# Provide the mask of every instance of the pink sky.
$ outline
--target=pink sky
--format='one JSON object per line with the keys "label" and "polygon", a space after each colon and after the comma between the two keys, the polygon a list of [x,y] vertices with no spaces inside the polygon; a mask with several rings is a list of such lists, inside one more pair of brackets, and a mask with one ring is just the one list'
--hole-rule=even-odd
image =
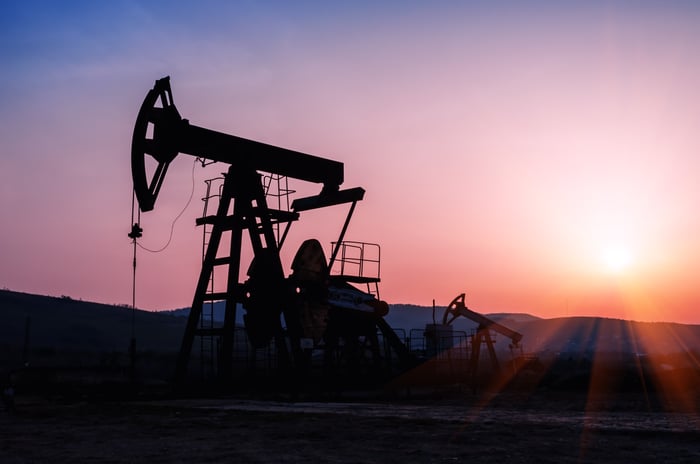
{"label": "pink sky", "polygon": [[[698,323],[700,256],[700,139],[699,135],[700,10],[692,4],[669,2],[663,7],[589,6],[567,9],[554,2],[534,2],[527,7],[475,5],[459,8],[441,2],[388,4],[381,8],[359,3],[339,9],[314,4],[236,7],[204,3],[198,6],[148,6],[134,1],[103,5],[87,3],[64,10],[38,2],[17,2],[1,20],[0,123],[0,204],[4,219],[0,234],[0,287],[112,303],[131,303],[131,248],[128,237],[131,204],[130,139],[138,107],[155,79],[170,74],[178,111],[194,124],[345,162],[346,187],[361,186],[367,190],[346,238],[382,244],[382,297],[390,303],[446,304],[459,293],[467,292],[467,305],[480,312],[517,311],[543,316],[590,315]],[[176,224],[172,244],[160,254],[138,253],[137,305],[151,310],[190,305],[201,259],[201,231],[193,224],[201,209],[204,180],[226,167],[195,168],[195,200]],[[154,211],[143,215],[144,246],[158,248],[167,241],[171,223],[191,192],[192,157],[180,156],[171,168]],[[327,248],[341,228],[345,207],[304,215],[285,247],[285,265],[303,239],[317,236]],[[623,255],[626,266],[613,271],[608,255]]]}

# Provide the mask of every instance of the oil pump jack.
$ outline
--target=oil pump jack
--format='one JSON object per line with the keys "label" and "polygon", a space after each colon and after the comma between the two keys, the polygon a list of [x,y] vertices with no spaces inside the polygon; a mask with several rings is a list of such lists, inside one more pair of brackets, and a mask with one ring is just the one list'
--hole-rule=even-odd
{"label": "oil pump jack", "polygon": [[523,337],[521,334],[502,325],[483,315],[468,308],[465,303],[465,293],[462,293],[454,298],[446,308],[443,315],[442,324],[443,328],[449,326],[459,317],[464,317],[478,324],[477,328],[474,334],[471,338],[471,352],[469,360],[469,373],[472,379],[476,378],[478,368],[478,364],[481,356],[481,348],[482,344],[486,345],[491,363],[491,367],[494,373],[500,372],[500,365],[496,354],[493,337],[491,335],[491,331],[498,333],[510,339],[511,342],[509,346],[511,353],[516,349],[521,349],[520,343]]}
{"label": "oil pump jack", "polygon": [[[410,362],[410,353],[384,320],[388,305],[373,294],[359,290],[355,285],[377,283],[380,276],[346,275],[331,275],[330,270],[344,244],[343,240],[357,202],[363,199],[365,191],[360,187],[339,189],[344,180],[344,165],[339,162],[195,126],[182,118],[174,104],[168,76],[157,81],[145,98],[138,114],[132,138],[131,159],[134,192],[142,213],[153,209],[170,163],[181,153],[229,165],[224,182],[216,214],[197,219],[197,225],[211,225],[211,232],[177,361],[175,379],[181,382],[187,378],[188,364],[195,337],[216,337],[219,343],[217,378],[224,381],[233,381],[232,365],[237,305],[241,305],[246,312],[243,317],[248,340],[254,348],[269,346],[273,339],[280,365],[284,369],[302,371],[309,365],[308,341],[326,348],[325,358],[330,362],[339,348],[357,345],[351,339],[355,338],[371,345],[372,356],[380,358],[377,330],[395,351],[402,362]],[[331,260],[327,263],[321,244],[313,238],[304,242],[292,262],[292,274],[286,278],[279,253],[292,223],[298,220],[301,212],[348,203],[350,207],[337,242],[333,242]],[[294,199],[289,210],[279,210],[268,207],[260,171],[322,185],[317,195]],[[211,301],[225,301],[224,323],[221,327],[203,327],[200,321],[204,304]],[[240,275],[243,239],[247,231],[253,256],[244,281]],[[214,292],[208,285],[215,269],[228,268],[225,291]],[[219,254],[224,233],[231,234],[228,253]],[[147,157],[155,159],[156,166],[150,178],[146,170]],[[284,233],[276,239],[273,226],[284,225]],[[134,223],[133,230],[140,232],[140,226]]]}

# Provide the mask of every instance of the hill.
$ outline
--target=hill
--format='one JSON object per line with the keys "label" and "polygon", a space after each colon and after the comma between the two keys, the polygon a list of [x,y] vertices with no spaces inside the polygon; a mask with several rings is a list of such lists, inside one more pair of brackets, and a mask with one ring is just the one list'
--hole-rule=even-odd
{"label": "hill", "polygon": [[178,349],[184,327],[185,321],[181,318],[166,314],[138,310],[134,312],[129,307],[108,305],[77,300],[67,297],[52,297],[35,295],[4,290],[0,290],[0,346],[17,348],[26,346],[31,350],[87,351],[106,352],[114,351],[127,352],[132,335],[132,317],[135,322],[135,334],[139,350],[150,351],[172,351]]}
{"label": "hill", "polygon": [[[385,318],[391,327],[408,331],[415,329],[424,329],[426,324],[435,323],[441,323],[445,307],[437,306],[434,315],[432,307],[404,304],[391,304],[389,313]],[[504,325],[529,322],[539,320],[536,316],[522,313],[493,313],[485,316]],[[224,302],[215,302],[213,306],[213,319],[222,324],[224,317]],[[454,321],[455,329],[467,331],[474,329],[477,325],[464,318]],[[189,308],[180,308],[161,312],[175,316],[186,318],[189,314]],[[245,312],[239,307],[236,319],[236,325],[243,325],[242,316]]]}
{"label": "hill", "polygon": [[650,354],[665,354],[695,351],[700,353],[700,325],[690,325],[660,322],[640,322],[617,319],[586,317],[568,317],[539,320],[515,324],[514,328],[527,335],[528,348],[535,352],[553,352],[575,354],[590,354],[598,352],[632,353],[642,356]]}
{"label": "hill", "polygon": [[[66,297],[52,297],[0,290],[0,347],[18,357],[26,344],[30,351],[44,350],[106,352],[127,352],[131,338],[132,318],[135,314],[135,334],[139,351],[165,352],[172,353],[178,351],[189,308],[161,312],[133,311],[130,308],[76,300]],[[525,351],[533,353],[548,353],[558,356],[588,357],[600,352],[633,354],[637,355],[700,352],[700,326],[669,323],[646,323],[594,317],[576,317],[541,319],[527,314],[509,313],[487,314],[492,319],[522,334]],[[426,324],[440,322],[445,307],[437,307],[434,318],[432,307],[405,305],[391,305],[387,323],[407,336],[421,336]],[[453,324],[454,330],[468,332],[476,328],[476,323],[459,317]],[[215,319],[223,320],[223,304],[217,304],[214,308]],[[498,343],[502,336],[496,335],[498,350],[508,350],[508,340]],[[238,311],[237,324],[242,324],[242,311]]]}

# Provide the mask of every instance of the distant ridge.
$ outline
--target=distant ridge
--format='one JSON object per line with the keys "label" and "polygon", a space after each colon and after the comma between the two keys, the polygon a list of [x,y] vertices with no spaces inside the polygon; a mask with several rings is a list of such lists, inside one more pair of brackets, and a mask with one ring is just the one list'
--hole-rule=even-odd
{"label": "distant ridge", "polygon": [[506,319],[511,320],[522,323],[523,322],[529,322],[538,320],[542,320],[543,318],[526,313],[487,313],[486,316],[496,321],[504,320]]}
{"label": "distant ridge", "polygon": [[[32,349],[47,348],[65,350],[119,351],[126,352],[131,336],[132,311],[129,307],[80,301],[67,297],[42,296],[0,289],[0,349],[4,347],[16,350],[25,343],[25,331],[29,329],[29,344]],[[662,353],[693,352],[697,354],[696,359],[700,359],[700,325],[638,322],[596,317],[570,317],[543,319],[528,314],[512,313],[493,313],[486,316],[523,334],[523,344],[527,352],[545,352],[559,355],[588,356],[596,352],[619,352],[643,355],[654,352]],[[179,348],[189,309],[183,308],[177,310],[156,312],[136,310],[136,336],[139,350],[176,352]],[[390,306],[390,312],[386,319],[391,327],[405,331],[408,335],[413,328],[420,334],[433,319],[432,307],[402,304]],[[475,323],[459,317],[453,324],[455,330],[469,331],[475,329]],[[214,305],[215,318],[223,319],[223,304]],[[444,307],[436,307],[435,322],[441,322]],[[508,342],[497,342],[499,349],[507,349]],[[238,319],[242,319],[242,311],[237,311]]]}
{"label": "distant ridge", "polygon": [[[409,329],[424,328],[425,324],[432,323],[432,307],[407,304],[391,304],[389,313],[386,318],[387,322],[392,326],[396,328]],[[523,313],[492,313],[494,314],[484,314],[495,321],[500,322],[508,321],[520,323],[529,322],[542,319],[535,316]],[[224,316],[224,302],[214,302],[213,309],[214,321],[223,322]],[[188,317],[190,308],[180,308],[178,309],[162,311],[160,312],[178,317]],[[440,324],[446,307],[436,307],[435,316],[435,321]],[[456,321],[457,327],[464,328],[472,328],[472,323],[466,319],[461,320]],[[244,312],[240,304],[237,311],[236,324],[243,325],[242,316]]]}
{"label": "distant ridge", "polygon": [[[25,334],[28,328],[28,344],[31,349],[51,348],[65,350],[126,351],[131,340],[133,310],[125,306],[111,305],[83,301],[64,296],[60,297],[44,296],[5,290],[0,290],[0,346],[23,346],[25,342]],[[184,320],[171,315],[139,310],[135,313],[135,333],[140,350],[171,350],[178,348],[184,328]]]}

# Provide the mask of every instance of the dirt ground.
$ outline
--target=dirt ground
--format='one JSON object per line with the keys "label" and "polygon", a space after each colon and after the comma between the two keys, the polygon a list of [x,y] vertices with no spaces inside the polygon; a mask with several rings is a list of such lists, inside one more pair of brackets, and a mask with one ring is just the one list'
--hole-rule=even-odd
{"label": "dirt ground", "polygon": [[5,464],[26,463],[123,463],[202,463],[209,462],[284,463],[441,463],[445,462],[512,463],[620,462],[629,463],[700,463],[700,419],[696,413],[669,412],[648,403],[645,399],[633,398],[613,404],[582,397],[540,395],[536,398],[508,397],[487,397],[464,393],[444,398],[434,397],[386,400],[358,398],[330,402],[306,401],[254,400],[238,398],[161,400],[109,402],[82,401],[60,402],[37,398],[17,398],[16,414],[0,411],[0,462]]}

